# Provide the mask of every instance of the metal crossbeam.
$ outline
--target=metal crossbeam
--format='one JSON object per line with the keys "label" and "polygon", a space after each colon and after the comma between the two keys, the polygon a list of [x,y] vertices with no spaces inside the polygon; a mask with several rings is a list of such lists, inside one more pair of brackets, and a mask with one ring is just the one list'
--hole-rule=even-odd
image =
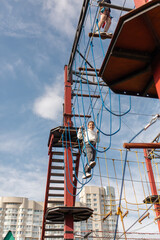
{"label": "metal crossbeam", "polygon": [[99,6],[102,7],[108,7],[113,9],[125,11],[129,12],[130,11],[134,9],[124,7],[122,6],[115,5],[108,3],[104,2],[106,3],[102,2],[104,3],[99,3]]}

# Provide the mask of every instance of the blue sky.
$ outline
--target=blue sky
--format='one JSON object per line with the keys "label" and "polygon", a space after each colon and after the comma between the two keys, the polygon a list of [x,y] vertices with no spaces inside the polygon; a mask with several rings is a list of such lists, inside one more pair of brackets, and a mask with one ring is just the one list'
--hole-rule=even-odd
{"label": "blue sky", "polygon": [[[1,180],[2,186],[0,192],[0,196],[22,196],[37,200],[43,200],[48,162],[47,149],[48,138],[50,129],[62,123],[63,82],[63,69],[68,60],[72,42],[74,25],[71,24],[72,18],[67,19],[67,24],[63,28],[64,16],[59,21],[57,8],[64,11],[65,4],[56,3],[53,1],[11,1],[2,1],[0,12],[0,50],[1,54],[0,61],[0,80],[1,84],[0,97],[0,117],[1,121],[0,132],[0,164]],[[72,32],[68,33],[69,26],[72,26]],[[56,121],[61,119],[60,123]]]}
{"label": "blue sky", "polygon": [[[64,82],[64,65],[68,63],[77,24],[83,0],[63,0],[59,1],[51,0],[1,0],[0,17],[0,81],[1,85],[0,92],[0,179],[1,184],[0,196],[20,196],[29,198],[38,201],[43,201],[44,199],[48,160],[48,149],[47,145],[50,129],[62,125],[62,110]],[[118,137],[113,137],[113,147],[117,147],[122,148],[123,142],[128,140],[151,120],[152,115],[159,113],[159,109],[160,105],[158,100],[139,98],[134,97],[132,100],[132,109],[131,113],[137,113],[141,115],[130,114],[122,118],[122,129]],[[155,136],[159,133],[159,122],[146,133],[141,135],[138,140],[151,142]],[[116,25],[119,12],[112,11],[113,18],[110,30],[113,32]],[[122,98],[123,108],[124,110],[128,108],[128,98]],[[125,5],[133,8],[133,1],[127,0]],[[103,59],[102,54],[99,53],[98,64],[100,65]],[[106,147],[108,139],[103,139],[102,135],[102,145]],[[107,124],[104,118],[103,125],[103,130],[106,130]],[[92,179],[91,184],[95,184],[101,180]],[[122,4],[123,1],[114,0],[114,4]],[[106,49],[109,43],[103,43]],[[116,100],[114,103],[116,109]]]}
{"label": "blue sky", "polygon": [[[0,15],[0,113],[0,179],[1,185],[0,192],[0,196],[15,196],[26,197],[38,201],[43,201],[44,199],[48,162],[48,140],[50,129],[62,125],[62,110],[64,82],[64,65],[68,63],[81,8],[83,0],[62,0],[58,1],[52,0],[1,0]],[[121,130],[118,135],[114,136],[112,140],[112,147],[120,149],[124,142],[128,142],[135,134],[151,120],[152,116],[160,112],[160,107],[159,100],[133,97],[131,113],[123,117]],[[160,125],[158,121],[157,123],[136,139],[140,142],[151,142],[156,135],[160,132]],[[95,40],[94,45],[97,58],[97,66],[100,67],[103,59],[103,55],[101,51],[99,42]],[[120,12],[112,9],[112,23],[110,31],[114,31]],[[103,132],[108,132],[108,114],[104,113],[102,128]],[[122,97],[122,111],[128,110],[128,97]],[[108,138],[101,136],[101,146],[107,147],[109,142]],[[115,158],[120,154],[112,150],[106,153],[108,157]],[[100,185],[100,178],[95,176],[90,184],[96,184]],[[117,96],[113,95],[113,108],[117,111]],[[126,6],[133,8],[134,5],[132,0],[126,0]],[[123,5],[124,0],[112,0],[113,4]],[[117,130],[118,120],[113,117],[113,128]],[[108,40],[103,42],[103,46],[106,52],[109,42]],[[101,161],[102,174],[106,175],[103,161]],[[89,25],[87,22],[86,35],[87,40]],[[133,167],[133,174],[136,178],[137,171]],[[103,178],[103,184],[107,186],[106,178]],[[89,106],[89,102],[85,102],[86,110]],[[98,166],[94,172],[99,175]],[[111,183],[115,187],[115,182],[112,178]],[[92,5],[96,5],[96,1],[92,1]],[[96,107],[100,108],[100,103],[97,103]],[[78,127],[81,121],[77,121]],[[80,110],[83,108],[81,103]]]}

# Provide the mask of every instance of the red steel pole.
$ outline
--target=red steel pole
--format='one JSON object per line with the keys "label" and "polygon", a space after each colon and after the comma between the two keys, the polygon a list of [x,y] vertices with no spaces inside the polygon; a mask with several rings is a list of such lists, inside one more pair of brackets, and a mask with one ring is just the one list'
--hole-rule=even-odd
{"label": "red steel pole", "polygon": [[[157,189],[156,186],[153,172],[152,168],[151,159],[148,158],[147,150],[145,149],[144,148],[144,153],[145,159],[147,170],[149,181],[151,189],[152,196],[153,195],[158,195]],[[157,218],[159,215],[160,217],[160,204],[154,204],[154,206]],[[159,232],[160,232],[160,220],[157,220]]]}
{"label": "red steel pole", "polygon": [[137,8],[146,3],[150,1],[148,0],[134,0],[135,6]]}
{"label": "red steel pole", "polygon": [[[73,197],[73,185],[70,183],[73,182],[73,171],[72,156],[71,149],[68,144],[68,148],[67,146],[67,143],[65,144],[64,159],[65,168],[64,179],[64,206],[69,207],[73,207],[74,198]],[[72,92],[71,79],[68,79],[67,66],[65,66],[64,71],[64,125],[65,127],[72,126],[71,118],[72,108],[71,98]],[[75,239],[74,238],[73,231],[74,229],[73,218],[72,214],[68,214],[64,216],[64,239],[69,240]],[[64,142],[66,141],[65,136],[64,137]],[[67,140],[68,142],[69,140],[69,139]]]}
{"label": "red steel pole", "polygon": [[153,62],[152,67],[154,79],[155,85],[157,92],[159,100],[160,98],[160,53],[158,53]]}
{"label": "red steel pole", "polygon": [[[160,98],[160,54],[158,54],[155,58],[153,62],[152,68],[153,72],[154,80],[158,96],[159,100]],[[151,161],[147,156],[147,151],[148,150],[144,149],[144,153],[145,159],[148,175],[149,180],[150,184],[151,190],[152,195],[158,195],[156,186],[154,176],[152,167],[151,162]],[[134,0],[135,6],[136,8],[139,7],[144,4],[150,1],[151,0]],[[160,217],[160,206],[159,204],[155,204],[154,206],[157,218],[159,215]],[[158,224],[158,227],[160,233],[160,220],[157,220]]]}

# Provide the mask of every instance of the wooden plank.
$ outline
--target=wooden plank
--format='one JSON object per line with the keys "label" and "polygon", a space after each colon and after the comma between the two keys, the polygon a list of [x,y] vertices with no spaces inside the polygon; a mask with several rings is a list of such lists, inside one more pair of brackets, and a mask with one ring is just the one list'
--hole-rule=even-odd
{"label": "wooden plank", "polygon": [[[100,32],[101,39],[103,40],[107,39],[111,39],[112,37],[112,33],[110,33]],[[99,38],[99,33],[98,32],[94,33],[90,32],[88,35],[90,38],[93,37]]]}
{"label": "wooden plank", "polygon": [[[79,67],[78,70],[81,71],[87,71],[85,70],[95,72],[95,68],[87,68],[87,69],[84,67]],[[96,69],[97,73],[100,69]]]}
{"label": "wooden plank", "polygon": [[72,96],[76,96],[80,97],[84,96],[82,97],[87,97],[96,98],[100,98],[100,95],[96,95],[82,94],[77,94],[73,93]]}

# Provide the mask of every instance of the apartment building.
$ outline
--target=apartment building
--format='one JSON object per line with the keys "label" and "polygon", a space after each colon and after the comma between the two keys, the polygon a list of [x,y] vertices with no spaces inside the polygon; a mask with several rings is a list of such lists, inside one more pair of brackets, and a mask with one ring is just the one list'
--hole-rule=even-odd
{"label": "apartment building", "polygon": [[[93,231],[88,237],[90,240],[102,237],[107,237],[107,239],[113,239],[113,232],[115,228],[116,220],[115,192],[113,187],[109,187],[103,188],[96,186],[85,186],[80,194],[79,198],[80,202],[76,202],[76,206],[86,206],[94,210],[94,214],[87,221],[79,222],[74,223],[75,240],[80,240],[91,230]],[[29,198],[13,197],[0,197],[0,240],[4,239],[8,231],[11,230],[15,240],[39,240],[41,235],[41,230],[43,214],[43,202],[37,202],[27,199]],[[53,232],[47,230],[48,235],[64,235],[64,223],[59,224],[54,224],[54,228],[58,230]],[[58,200],[58,205],[62,205],[64,204],[62,199],[56,199],[54,200]],[[47,228],[53,228],[53,224]],[[57,205],[52,205],[51,208]],[[61,240],[58,237],[57,240]],[[59,202],[62,201],[62,204]]]}
{"label": "apartment building", "polygon": [[86,205],[94,210],[94,212],[93,216],[89,218],[87,222],[87,226],[86,227],[87,231],[91,230],[94,232],[88,236],[88,239],[94,239],[98,239],[101,237],[107,237],[107,239],[113,239],[114,231],[116,223],[116,215],[115,196],[115,192],[113,187],[106,187],[102,188],[97,186],[85,186],[80,194],[80,201],[81,203],[85,203]]}
{"label": "apartment building", "polygon": [[26,198],[16,197],[0,197],[0,240],[4,239],[4,238],[10,229],[11,230],[13,235],[14,236],[16,240],[38,240],[40,236],[41,232],[42,221],[43,211],[43,202],[37,202],[30,200]]}

